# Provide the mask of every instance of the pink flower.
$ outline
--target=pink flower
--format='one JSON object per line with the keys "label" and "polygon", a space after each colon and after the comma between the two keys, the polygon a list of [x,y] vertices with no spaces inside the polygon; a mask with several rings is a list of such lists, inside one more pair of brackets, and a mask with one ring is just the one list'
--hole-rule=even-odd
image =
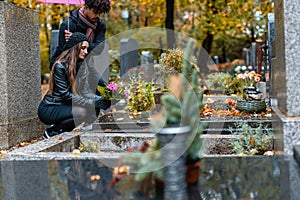
{"label": "pink flower", "polygon": [[129,92],[127,91],[125,91],[125,97],[128,98],[129,96]]}
{"label": "pink flower", "polygon": [[109,84],[108,84],[107,88],[112,91],[116,91],[118,88],[117,84],[111,83]]}

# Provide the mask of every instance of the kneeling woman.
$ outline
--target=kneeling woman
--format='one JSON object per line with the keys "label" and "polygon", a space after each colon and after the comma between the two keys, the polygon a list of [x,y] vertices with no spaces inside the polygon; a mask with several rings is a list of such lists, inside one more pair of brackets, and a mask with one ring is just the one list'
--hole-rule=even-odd
{"label": "kneeling woman", "polygon": [[84,34],[76,32],[72,34],[64,47],[64,50],[53,65],[50,75],[49,85],[49,89],[46,95],[45,95],[38,108],[38,114],[40,121],[49,126],[45,131],[43,137],[46,139],[63,132],[72,131],[75,127],[83,122],[92,123],[96,118],[96,110],[102,109],[106,109],[110,107],[110,101],[104,99],[100,96],[96,95],[89,90],[87,69],[84,66],[80,67],[81,63],[88,53],[87,49],[89,46],[88,38]]}

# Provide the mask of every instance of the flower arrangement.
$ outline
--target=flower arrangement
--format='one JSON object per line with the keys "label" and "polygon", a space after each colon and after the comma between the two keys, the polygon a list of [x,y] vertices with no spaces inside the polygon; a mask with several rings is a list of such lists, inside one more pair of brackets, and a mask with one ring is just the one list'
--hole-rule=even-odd
{"label": "flower arrangement", "polygon": [[[161,55],[160,60],[159,58],[159,63],[162,67],[165,72],[166,73],[172,75],[172,74],[181,73],[183,68],[184,56],[184,51],[178,48],[173,48],[175,49],[167,49],[167,51]],[[196,59],[194,56],[191,56],[191,58],[189,58],[189,62],[193,64],[195,63]]]}
{"label": "flower arrangement", "polygon": [[251,87],[255,88],[256,84],[256,83],[261,81],[261,75],[257,73],[254,71],[249,71],[251,72],[246,71],[246,72],[238,74],[236,76],[227,86],[227,93],[230,94],[236,94],[241,96],[243,100],[244,99],[248,99],[248,97],[246,91],[247,88]]}
{"label": "flower arrangement", "polygon": [[[184,58],[184,52],[182,49],[178,48],[174,48],[172,49],[167,49],[166,52],[161,54],[158,64],[154,65],[154,74],[152,78],[153,82],[160,87],[161,87],[161,90],[167,91],[169,90],[165,88],[169,85],[169,80],[172,75],[177,75],[181,73],[182,73],[183,68],[183,64],[187,58]],[[190,57],[192,58],[188,58],[188,62],[196,68],[198,72],[200,71],[199,67],[196,66],[196,58],[193,56]]]}
{"label": "flower arrangement", "polygon": [[106,84],[103,86],[99,86],[98,84],[97,89],[98,91],[103,98],[107,100],[119,100],[123,98],[124,96],[124,86],[123,82],[119,82],[121,83],[112,83]]}
{"label": "flower arrangement", "polygon": [[151,109],[154,104],[154,93],[157,88],[153,84],[153,83],[147,80],[144,75],[144,72],[133,68],[127,72],[126,77],[125,75],[121,81],[118,77],[115,81],[104,86],[97,86],[97,90],[104,99],[111,100],[119,100],[124,99],[127,103],[125,109],[132,112],[137,111],[147,111]]}
{"label": "flower arrangement", "polygon": [[153,92],[155,91],[155,88],[151,82],[147,81],[141,77],[140,76],[134,77],[135,76],[131,77],[130,76],[130,80],[125,89],[125,97],[127,101],[127,105],[126,109],[130,111],[147,111],[151,109],[154,103],[154,96]]}
{"label": "flower arrangement", "polygon": [[181,49],[177,48],[173,49],[169,49],[164,53],[162,54],[160,59],[159,62],[162,66],[167,66],[165,67],[171,68],[178,72],[179,73],[181,73],[182,69],[182,65],[183,53],[184,53]]}
{"label": "flower arrangement", "polygon": [[112,98],[112,92],[116,91],[118,88],[117,84],[113,83],[109,83],[111,84],[107,84],[104,86],[99,86],[98,84],[97,89],[102,97],[107,100],[111,100]]}

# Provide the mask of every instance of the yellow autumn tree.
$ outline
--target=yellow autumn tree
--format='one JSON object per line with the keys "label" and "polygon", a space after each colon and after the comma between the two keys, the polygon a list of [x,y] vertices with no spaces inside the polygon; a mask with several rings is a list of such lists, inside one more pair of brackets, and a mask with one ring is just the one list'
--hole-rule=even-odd
{"label": "yellow autumn tree", "polygon": [[[260,27],[264,25],[267,13],[273,12],[273,8],[271,0],[178,0],[174,0],[174,24],[175,30],[182,32],[187,32],[190,36],[194,38],[210,53],[214,41],[218,40],[223,41],[228,41],[228,38],[233,37],[237,38],[250,36],[253,40],[260,36],[261,32],[255,28]],[[166,0],[113,0],[110,14],[105,17],[107,25],[107,36],[114,35],[128,29],[148,26],[155,27],[164,27],[166,16]],[[40,18],[41,63],[43,72],[47,72],[49,63],[49,46],[51,34],[51,30],[59,28],[59,24],[68,16],[66,5],[52,4],[47,4],[39,2],[35,0],[8,0],[8,2],[16,4],[20,6],[38,11]],[[122,13],[128,11],[128,19],[122,19]],[[70,5],[70,11],[79,6]],[[258,16],[263,19],[257,20]]]}

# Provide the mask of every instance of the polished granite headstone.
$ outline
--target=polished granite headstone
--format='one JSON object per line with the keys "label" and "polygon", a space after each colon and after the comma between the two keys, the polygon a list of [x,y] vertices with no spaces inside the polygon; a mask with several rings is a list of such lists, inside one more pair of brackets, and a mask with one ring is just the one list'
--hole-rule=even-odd
{"label": "polished granite headstone", "polygon": [[[142,184],[134,180],[134,173],[122,177],[120,181],[116,183],[113,174],[113,168],[102,163],[101,161],[92,159],[83,159],[79,157],[68,160],[28,161],[30,160],[1,161],[0,186],[0,198],[5,200],[12,199],[28,199],[32,200],[51,199],[84,199],[88,200],[99,199],[155,199],[155,192],[153,182],[148,185],[150,189],[148,193],[141,189]],[[299,178],[299,167],[292,158],[274,156],[270,157],[253,156],[251,157],[225,157],[203,158],[201,161],[199,183],[191,187],[188,192],[190,199],[257,199],[288,200],[297,199],[300,195],[298,189],[300,187]],[[289,173],[293,173],[298,181],[291,182],[289,178]]]}
{"label": "polished granite headstone", "polygon": [[281,189],[286,196],[280,199],[299,199],[300,194],[299,189],[300,188],[299,183],[300,182],[299,175],[300,171],[297,159],[299,160],[297,151],[293,151],[295,145],[300,145],[300,109],[299,105],[300,99],[300,79],[298,78],[300,74],[300,70],[299,66],[300,56],[299,52],[300,48],[300,38],[298,35],[300,28],[300,14],[298,11],[300,8],[299,0],[275,0],[275,9],[274,13],[275,19],[275,38],[274,45],[272,49],[271,71],[272,93],[272,107],[274,119],[274,123],[272,124],[277,140],[277,147],[283,144],[284,155],[294,155],[295,159],[289,160],[285,159],[280,165],[284,166],[281,175],[282,182],[290,184],[281,184]]}
{"label": "polished granite headstone", "polygon": [[2,181],[4,192],[4,198],[0,199],[29,200],[51,200],[50,189],[50,183],[48,173],[48,161],[8,161],[1,163],[1,173]]}
{"label": "polished granite headstone", "polygon": [[273,98],[276,98],[278,102],[278,109],[279,109],[288,116],[300,116],[300,107],[297,105],[300,101],[300,87],[299,89],[300,79],[297,77],[300,73],[299,63],[300,59],[299,51],[300,49],[300,39],[298,36],[298,32],[300,28],[300,15],[297,11],[300,9],[300,5],[298,0],[275,0],[275,47],[274,52],[275,56],[272,60],[273,71],[272,72],[273,78],[272,82],[273,86]]}
{"label": "polished granite headstone", "polygon": [[293,145],[300,144],[300,108],[299,104],[300,100],[300,78],[299,80],[300,70],[299,64],[300,62],[300,38],[298,35],[300,28],[300,14],[298,11],[300,8],[299,0],[275,0],[275,9],[274,13],[275,19],[275,48],[272,49],[273,53],[271,64],[272,68],[271,72],[272,84],[272,107],[276,121],[273,125],[277,138],[283,146],[284,152],[287,155],[293,155]]}
{"label": "polished granite headstone", "polygon": [[0,88],[0,148],[7,148],[23,141],[27,141],[37,137],[41,134],[43,127],[37,116],[37,107],[41,97],[41,81],[39,28],[39,13],[31,9],[26,9],[16,5],[4,1],[0,1]]}

